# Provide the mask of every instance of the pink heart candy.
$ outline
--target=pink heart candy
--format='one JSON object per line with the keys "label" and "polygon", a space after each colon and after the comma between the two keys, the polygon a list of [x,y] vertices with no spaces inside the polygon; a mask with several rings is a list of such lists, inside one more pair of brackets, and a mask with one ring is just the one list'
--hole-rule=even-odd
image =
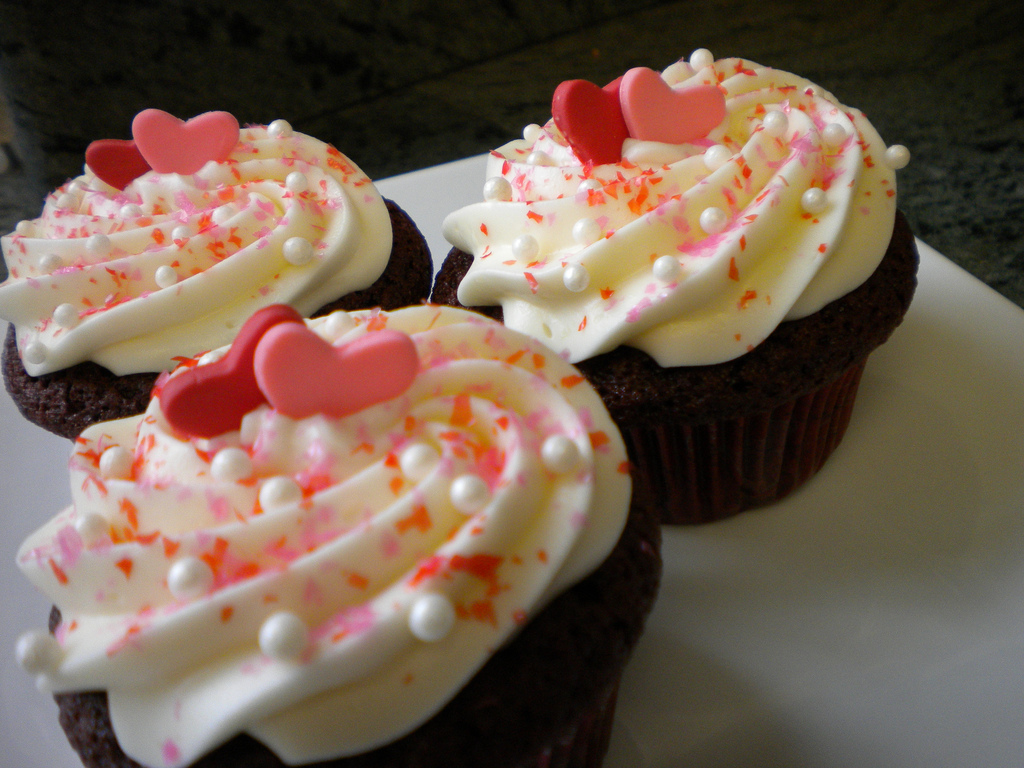
{"label": "pink heart candy", "polygon": [[293,418],[303,418],[317,414],[338,418],[398,396],[411,386],[419,367],[417,349],[409,335],[391,330],[372,331],[348,344],[338,347],[329,344],[303,324],[280,324],[267,331],[260,340],[254,358],[256,378],[269,403],[280,413]]}
{"label": "pink heart candy", "polygon": [[628,136],[628,130],[620,108],[618,90],[620,77],[603,88],[584,80],[563,81],[555,90],[552,102],[552,115],[555,123],[581,162],[597,165],[617,162],[621,157],[622,143]]}
{"label": "pink heart candy", "polygon": [[96,176],[113,187],[122,190],[136,178],[149,171],[151,167],[139,151],[135,142],[131,140],[102,139],[88,144],[85,154],[86,163]]}
{"label": "pink heart candy", "polygon": [[258,342],[268,330],[281,323],[291,324],[305,329],[302,316],[290,306],[275,304],[263,308],[254,313],[243,325],[225,356],[210,364],[193,367],[167,380],[158,393],[165,418],[175,431],[187,435],[210,438],[239,428],[244,415],[266,401],[253,373],[253,359]]}
{"label": "pink heart candy", "polygon": [[153,169],[160,173],[194,174],[209,161],[222,161],[227,157],[238,142],[240,130],[237,119],[229,113],[221,111],[208,112],[192,118],[186,122],[166,112],[156,109],[146,109],[136,115],[132,124],[132,133],[141,154]]}
{"label": "pink heart candy", "polygon": [[726,117],[725,95],[715,86],[703,84],[675,91],[655,70],[640,67],[631,69],[623,76],[619,93],[623,116],[631,137],[639,140],[679,144],[703,138]]}

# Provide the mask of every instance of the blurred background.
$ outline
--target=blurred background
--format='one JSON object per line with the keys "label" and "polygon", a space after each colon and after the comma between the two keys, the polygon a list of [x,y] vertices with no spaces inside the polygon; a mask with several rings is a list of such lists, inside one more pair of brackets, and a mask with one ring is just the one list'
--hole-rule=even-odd
{"label": "blurred background", "polygon": [[1024,305],[1024,20],[1014,4],[991,1],[861,0],[855,3],[791,1],[535,0],[137,0],[131,3],[0,0],[0,225],[1,233],[38,214],[44,193],[81,171],[85,146],[97,138],[130,138],[131,118],[142,109],[155,106],[185,118],[216,108],[232,112],[244,124],[286,118],[296,129],[333,143],[377,180],[483,152],[520,134],[525,124],[548,120],[553,89],[563,80],[581,78],[604,84],[634,66],[664,67],[702,46],[718,57],[739,56],[806,76],[869,116],[887,143],[907,144],[914,159],[899,175],[899,200],[918,236],[1015,302]]}

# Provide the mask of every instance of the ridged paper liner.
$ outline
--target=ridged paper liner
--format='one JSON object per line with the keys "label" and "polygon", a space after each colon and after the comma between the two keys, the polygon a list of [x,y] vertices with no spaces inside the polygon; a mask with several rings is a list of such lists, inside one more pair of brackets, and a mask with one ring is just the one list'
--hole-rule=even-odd
{"label": "ridged paper liner", "polygon": [[829,384],[766,411],[730,420],[693,425],[672,423],[622,430],[637,484],[643,485],[662,510],[663,524],[698,524],[726,518],[743,511],[782,499],[814,475],[838,445],[847,429],[866,360],[866,356]]}

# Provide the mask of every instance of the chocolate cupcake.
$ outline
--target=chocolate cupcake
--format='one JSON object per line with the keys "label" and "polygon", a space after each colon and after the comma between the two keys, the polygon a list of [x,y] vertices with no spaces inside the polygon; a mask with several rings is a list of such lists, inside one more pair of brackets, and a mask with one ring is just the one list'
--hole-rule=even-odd
{"label": "chocolate cupcake", "polygon": [[393,309],[426,299],[433,269],[427,245],[411,219],[394,203],[383,199],[364,173],[334,147],[295,131],[284,121],[241,129],[228,113],[208,113],[185,123],[154,109],[136,117],[133,142],[101,141],[89,146],[85,173],[48,195],[40,218],[20,223],[15,232],[0,239],[10,275],[0,287],[0,317],[10,321],[3,356],[3,375],[9,392],[26,418],[55,433],[73,438],[90,424],[143,411],[157,376],[181,359],[227,343],[244,320],[260,307],[285,302],[307,317],[340,309],[379,307]]}
{"label": "chocolate cupcake", "polygon": [[[303,322],[272,307],[241,332],[231,351],[188,362],[159,385],[146,414],[91,427],[77,441],[70,465],[73,505],[23,543],[17,560],[25,573],[56,605],[49,631],[28,632],[18,644],[21,662],[57,698],[62,726],[87,767],[313,765],[334,768],[459,766],[598,768],[607,746],[619,678],[653,602],[660,574],[658,519],[649,501],[633,492],[624,446],[600,399],[573,368],[543,346],[474,313],[434,305],[391,312],[362,311]],[[230,411],[231,430],[200,438],[189,406],[220,399],[211,412]],[[220,376],[254,379],[266,402],[233,410],[233,391],[208,385]],[[305,364],[316,365],[323,387],[314,385]]]}
{"label": "chocolate cupcake", "polygon": [[896,209],[895,170],[908,161],[905,147],[886,147],[865,117],[803,78],[740,59],[716,60],[703,50],[659,73],[638,67],[604,88],[572,80],[555,91],[552,121],[491,153],[483,201],[454,212],[444,221],[444,234],[455,246],[434,282],[433,301],[480,309],[550,346],[580,369],[602,396],[625,439],[638,481],[662,501],[665,523],[694,523],[718,519],[783,498],[813,475],[844,436],[866,357],[899,325],[914,293],[918,257],[912,233]]}

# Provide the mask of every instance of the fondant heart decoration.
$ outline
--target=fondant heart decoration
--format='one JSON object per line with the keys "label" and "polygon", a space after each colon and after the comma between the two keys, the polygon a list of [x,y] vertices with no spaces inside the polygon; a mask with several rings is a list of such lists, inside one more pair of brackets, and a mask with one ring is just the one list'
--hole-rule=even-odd
{"label": "fondant heart decoration", "polygon": [[619,93],[622,112],[630,136],[638,140],[680,144],[703,138],[726,117],[725,95],[715,86],[703,84],[678,90],[673,89],[655,70],[639,67],[631,69],[623,76]]}
{"label": "fondant heart decoration", "polygon": [[156,109],[146,109],[136,115],[132,124],[132,135],[142,155],[154,170],[163,173],[194,174],[210,161],[222,161],[227,157],[238,142],[240,130],[237,119],[229,113],[221,111],[208,112],[184,121],[166,112]]}
{"label": "fondant heart decoration", "polygon": [[86,163],[97,177],[113,187],[122,190],[136,178],[152,169],[133,140],[102,139],[88,144],[85,154]]}
{"label": "fondant heart decoration", "polygon": [[213,363],[193,367],[167,380],[160,391],[159,397],[165,418],[176,432],[197,437],[210,438],[239,428],[243,415],[267,401],[255,378],[253,361],[258,342],[270,329],[282,324],[305,328],[301,315],[290,306],[277,304],[256,311],[243,325],[226,355]]}
{"label": "fondant heart decoration", "polygon": [[387,329],[370,332],[346,345],[334,347],[304,325],[283,324],[269,330],[258,343],[255,356],[255,375],[260,387],[273,407],[282,414],[294,418],[303,418],[317,414],[338,418],[396,397],[406,391],[413,381],[419,367],[418,354],[410,335]]}
{"label": "fondant heart decoration", "polygon": [[581,162],[596,165],[616,162],[621,158],[622,144],[629,134],[619,103],[619,88],[620,78],[602,88],[586,80],[572,80],[561,83],[555,90],[552,102],[552,115],[555,123]]}

